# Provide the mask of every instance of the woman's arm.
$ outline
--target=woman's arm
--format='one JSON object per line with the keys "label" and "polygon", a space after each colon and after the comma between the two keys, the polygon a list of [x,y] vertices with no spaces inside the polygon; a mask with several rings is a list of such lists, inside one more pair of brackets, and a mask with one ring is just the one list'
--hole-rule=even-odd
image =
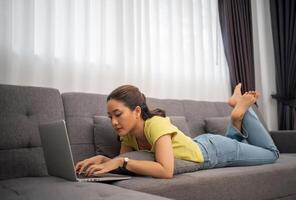
{"label": "woman's arm", "polygon": [[156,162],[152,161],[129,160],[127,167],[128,170],[133,172],[137,174],[150,176],[158,178],[171,178],[173,177],[174,165],[174,158],[171,139],[171,135],[169,134],[167,135],[162,136],[156,141],[155,154]]}
{"label": "woman's arm", "polygon": [[[141,175],[151,176],[157,178],[173,178],[174,162],[174,158],[171,140],[171,135],[168,134],[160,137],[156,142],[155,151],[155,156],[157,162],[153,161],[129,160],[126,168],[130,171],[135,173]],[[124,161],[124,157],[117,157],[110,160],[105,163],[98,165],[91,165],[88,174],[101,174],[106,173],[115,169],[122,166]]]}

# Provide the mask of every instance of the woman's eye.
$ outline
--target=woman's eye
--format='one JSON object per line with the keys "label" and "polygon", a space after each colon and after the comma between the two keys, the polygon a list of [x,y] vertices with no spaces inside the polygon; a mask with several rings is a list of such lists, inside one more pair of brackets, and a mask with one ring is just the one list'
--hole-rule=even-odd
{"label": "woman's eye", "polygon": [[122,113],[117,113],[119,114],[115,114],[116,117],[120,117]]}

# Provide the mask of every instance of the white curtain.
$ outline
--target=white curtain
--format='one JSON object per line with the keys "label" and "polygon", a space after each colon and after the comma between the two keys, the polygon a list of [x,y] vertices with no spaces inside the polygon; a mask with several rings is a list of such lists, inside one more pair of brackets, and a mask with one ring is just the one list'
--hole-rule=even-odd
{"label": "white curtain", "polygon": [[261,92],[261,97],[258,102],[259,108],[268,126],[269,130],[278,130],[277,107],[277,103],[275,99],[272,99],[271,95],[276,93],[275,67],[274,48],[273,43],[271,23],[270,10],[270,0],[252,0],[252,12],[254,47],[255,72],[256,80],[256,88]]}
{"label": "white curtain", "polygon": [[113,89],[122,84],[132,84],[138,86],[147,96],[161,98],[194,99],[200,100],[225,101],[230,94],[230,88],[228,70],[223,49],[218,15],[217,0],[25,0],[0,0],[0,83],[53,87],[58,88],[61,92],[78,91],[108,94]]}

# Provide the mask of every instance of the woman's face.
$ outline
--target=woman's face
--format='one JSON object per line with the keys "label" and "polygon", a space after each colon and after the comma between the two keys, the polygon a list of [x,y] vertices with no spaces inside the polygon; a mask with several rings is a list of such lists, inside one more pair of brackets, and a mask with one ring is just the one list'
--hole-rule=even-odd
{"label": "woman's face", "polygon": [[141,112],[139,106],[138,108],[137,106],[135,110],[132,110],[126,106],[123,102],[116,100],[112,99],[107,102],[108,117],[112,120],[111,121],[112,125],[117,132],[118,136],[124,136],[133,131],[140,116]]}

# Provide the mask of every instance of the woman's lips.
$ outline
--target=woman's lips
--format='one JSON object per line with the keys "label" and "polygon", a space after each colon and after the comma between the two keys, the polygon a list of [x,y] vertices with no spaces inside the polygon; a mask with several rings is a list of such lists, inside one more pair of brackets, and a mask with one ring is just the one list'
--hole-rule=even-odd
{"label": "woman's lips", "polygon": [[116,128],[117,133],[118,132],[122,130],[122,128]]}

